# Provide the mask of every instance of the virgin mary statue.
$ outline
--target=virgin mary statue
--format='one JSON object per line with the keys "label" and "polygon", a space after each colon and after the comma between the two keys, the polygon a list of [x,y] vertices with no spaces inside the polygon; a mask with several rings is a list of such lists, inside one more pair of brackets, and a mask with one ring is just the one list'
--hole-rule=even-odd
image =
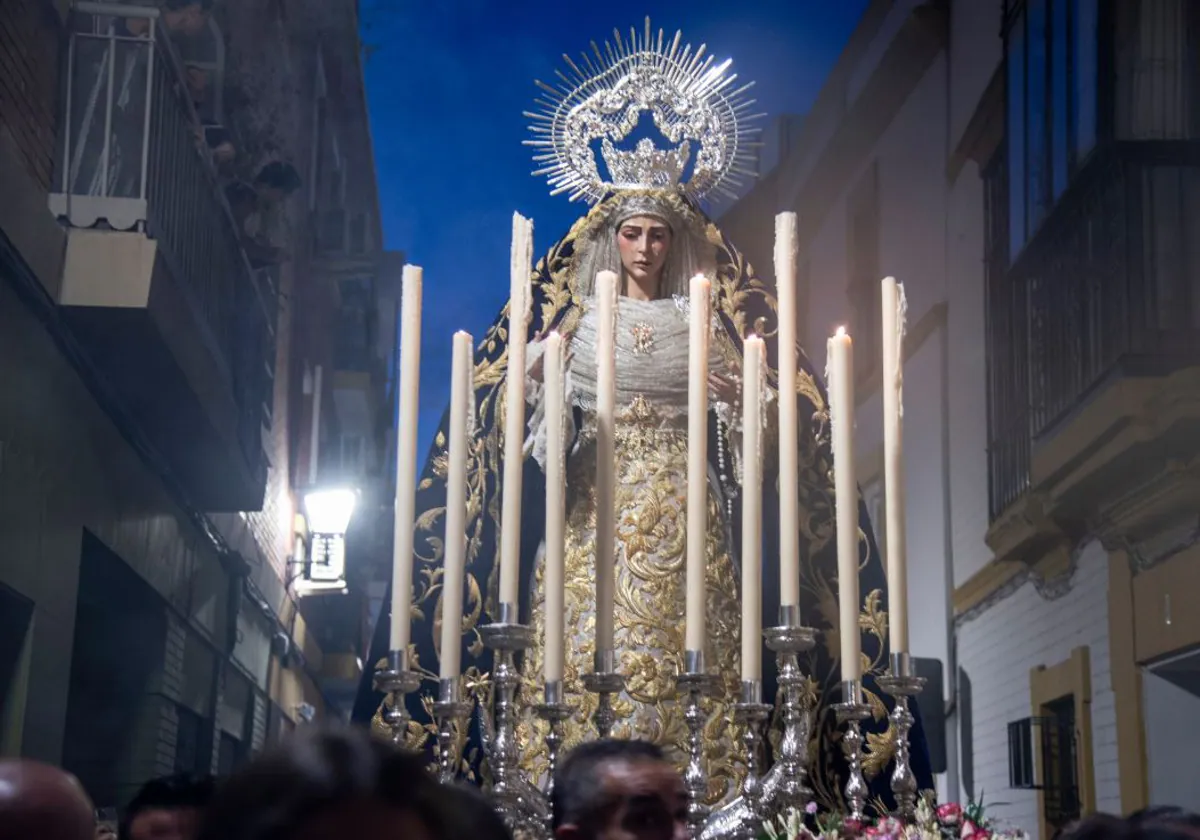
{"label": "virgin mary statue", "polygon": [[[707,663],[723,682],[725,698],[736,698],[739,682],[740,410],[737,406],[743,340],[753,333],[766,339],[769,399],[763,446],[763,615],[774,616],[778,608],[778,482],[774,403],[781,387],[795,393],[800,421],[799,519],[791,523],[801,542],[801,615],[818,631],[819,645],[806,657],[807,697],[814,709],[808,781],[819,804],[840,811],[844,765],[830,705],[839,701],[839,628],[828,408],[823,384],[799,347],[799,376],[792,384],[777,381],[776,295],[701,209],[698,199],[727,185],[747,161],[748,136],[741,91],[730,92],[733,77],[698,50],[653,34],[647,28],[586,55],[541,100],[533,144],[554,189],[594,205],[534,267],[526,371],[508,370],[506,307],[477,348],[474,373],[476,422],[469,483],[467,594],[462,630],[466,687],[486,704],[492,662],[478,629],[496,618],[504,382],[509,375],[527,376],[522,529],[522,616],[534,625],[535,647],[526,655],[522,673],[527,706],[541,695],[545,433],[546,411],[567,409],[566,640],[565,696],[579,711],[565,727],[565,748],[590,736],[588,718],[597,700],[582,689],[581,677],[593,669],[595,614],[595,420],[597,317],[594,289],[597,272],[614,271],[620,278],[616,322],[616,523],[615,650],[625,688],[615,700],[615,736],[649,739],[683,764],[687,732],[674,678],[683,671],[688,409],[688,282],[701,273],[712,288],[707,561]],[[429,713],[437,686],[448,421],[444,418],[420,480],[417,500],[413,646],[409,656],[427,677],[428,691],[410,697],[409,746],[429,750],[437,734]],[[865,509],[860,503],[860,616],[865,694],[871,707],[863,766],[878,806],[890,806],[888,708],[874,681],[888,659],[884,571]],[[714,700],[703,732],[711,802],[731,800],[744,773],[729,701]],[[553,330],[566,341],[566,407],[543,404],[541,342]],[[546,754],[540,722],[527,719],[517,731],[523,765],[533,780],[544,779]],[[379,728],[385,698],[373,690],[369,672],[364,677],[354,716]],[[488,774],[477,722],[463,749],[462,770],[483,781]],[[912,764],[922,790],[933,786],[918,713],[912,733]],[[673,146],[663,151],[649,139],[621,148],[645,112]],[[371,663],[386,656],[389,616],[383,611],[374,636]],[[764,681],[768,699],[775,696],[775,675],[768,665]],[[596,146],[609,175],[600,177]]]}

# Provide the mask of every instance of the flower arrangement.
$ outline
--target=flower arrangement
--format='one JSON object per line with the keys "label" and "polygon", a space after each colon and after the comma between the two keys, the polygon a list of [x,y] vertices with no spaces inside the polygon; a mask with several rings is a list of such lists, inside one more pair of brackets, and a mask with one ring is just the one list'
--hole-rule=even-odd
{"label": "flower arrangement", "polygon": [[819,814],[815,803],[809,803],[803,813],[793,810],[763,824],[763,837],[767,840],[1029,840],[1027,834],[1020,830],[1006,830],[985,816],[982,802],[965,805],[954,803],[936,805],[931,797],[924,797],[918,804],[915,821],[907,824],[892,816],[862,821],[849,819],[839,814]]}

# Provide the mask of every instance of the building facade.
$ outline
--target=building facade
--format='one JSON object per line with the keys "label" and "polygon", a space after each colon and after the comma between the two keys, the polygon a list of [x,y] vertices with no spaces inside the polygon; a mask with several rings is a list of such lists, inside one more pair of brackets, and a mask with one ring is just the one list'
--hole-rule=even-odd
{"label": "building facade", "polygon": [[[397,257],[383,253],[354,0],[123,5],[17,0],[0,8],[0,186],[0,537],[0,751],[61,764],[81,778],[98,805],[120,805],[148,778],[177,771],[226,772],[294,726],[344,715],[360,672],[370,584],[388,557],[377,523],[389,491],[379,467],[389,444],[388,382],[398,278]],[[355,490],[359,502],[331,586],[311,587],[317,560],[305,493],[324,486]]]}
{"label": "building facade", "polygon": [[1200,252],[1193,243],[1200,207],[1199,6],[1177,0],[876,1],[870,3],[790,152],[721,222],[764,276],[771,276],[772,214],[785,209],[799,213],[801,339],[820,365],[825,337],[844,323],[856,341],[858,479],[882,531],[882,426],[879,387],[879,279],[891,274],[906,284],[904,428],[912,653],[941,663],[942,698],[923,697],[923,710],[945,734],[939,794],[996,803],[989,812],[1044,837],[1082,812],[1129,812],[1150,802],[1200,807],[1200,790],[1183,764],[1194,751],[1187,717],[1197,705],[1196,663],[1184,654],[1200,640],[1199,620],[1179,609],[1180,594],[1200,581],[1197,517],[1200,471],[1194,443],[1200,338]]}

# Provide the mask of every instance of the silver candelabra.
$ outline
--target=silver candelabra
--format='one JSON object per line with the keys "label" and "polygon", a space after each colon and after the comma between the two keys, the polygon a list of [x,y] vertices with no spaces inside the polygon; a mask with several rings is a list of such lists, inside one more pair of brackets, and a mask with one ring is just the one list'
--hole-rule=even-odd
{"label": "silver candelabra", "polygon": [[891,787],[896,802],[897,816],[903,820],[910,821],[915,818],[917,802],[918,784],[911,768],[909,736],[915,720],[909,708],[909,698],[920,694],[925,684],[925,679],[912,674],[911,660],[907,652],[891,653],[891,672],[879,678],[878,682],[882,690],[894,699],[894,707],[890,716],[895,740],[895,756]]}
{"label": "silver candelabra", "polygon": [[[742,727],[746,774],[740,797],[714,811],[707,806],[708,778],[703,754],[705,714],[702,702],[721,693],[720,679],[706,671],[702,651],[685,651],[684,673],[676,679],[688,729],[685,781],[689,796],[689,824],[695,840],[731,840],[756,837],[764,821],[792,810],[803,811],[813,796],[806,780],[814,698],[806,691],[799,657],[814,647],[815,631],[800,625],[797,609],[783,608],[779,625],[764,630],[767,647],[776,654],[779,690],[773,704],[763,702],[760,682],[744,682],[733,712]],[[551,837],[553,779],[563,742],[563,727],[575,711],[565,699],[562,681],[546,682],[540,703],[531,703],[533,713],[547,724],[547,774],[542,787],[520,773],[517,734],[520,675],[515,656],[532,646],[532,629],[517,622],[515,605],[501,605],[498,621],[479,628],[485,644],[495,653],[490,701],[479,705],[484,746],[492,777],[490,792],[498,810],[515,834],[525,837]],[[892,654],[890,673],[878,679],[880,688],[896,700],[891,717],[896,759],[891,781],[899,816],[908,821],[914,817],[918,787],[909,762],[909,735],[914,721],[907,699],[921,692],[924,681],[913,675],[908,654]],[[863,701],[860,681],[843,682],[843,701],[833,706],[840,724],[846,726],[842,741],[848,767],[844,796],[852,819],[863,818],[867,789],[862,770],[862,722],[870,717],[870,708]],[[473,707],[461,698],[460,680],[442,680],[433,710],[437,728],[438,777],[446,783],[458,776],[460,732]],[[410,720],[404,699],[420,687],[420,675],[410,669],[407,652],[392,651],[375,677],[376,689],[388,695],[382,717],[395,744],[406,745]],[[583,677],[584,688],[599,695],[592,720],[598,738],[610,738],[615,719],[614,700],[624,689],[624,678],[617,672],[614,651],[597,652],[594,672]],[[783,730],[775,763],[764,773],[764,727],[774,711],[781,719]]]}
{"label": "silver candelabra", "polygon": [[861,732],[860,723],[870,717],[870,707],[862,701],[861,684],[859,680],[847,680],[842,683],[843,701],[834,707],[838,722],[846,727],[843,737],[842,743],[847,762],[847,780],[843,791],[846,804],[849,809],[849,817],[854,820],[863,820],[867,789],[867,785],[863,775],[861,759],[864,740]]}

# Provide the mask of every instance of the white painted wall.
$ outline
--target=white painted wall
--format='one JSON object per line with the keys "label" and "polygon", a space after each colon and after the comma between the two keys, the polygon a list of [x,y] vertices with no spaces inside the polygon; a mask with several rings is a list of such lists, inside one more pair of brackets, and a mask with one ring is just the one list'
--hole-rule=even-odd
{"label": "white painted wall", "polygon": [[1195,757],[1200,746],[1200,733],[1196,732],[1195,722],[1200,716],[1200,697],[1158,676],[1150,669],[1143,669],[1143,715],[1148,763],[1149,801],[1151,805],[1172,805],[1200,812],[1200,777],[1195,770]]}
{"label": "white painted wall", "polygon": [[950,116],[951,148],[956,148],[1002,56],[1003,49],[1001,36],[1003,0],[952,0],[950,18],[951,38]]}
{"label": "white painted wall", "polygon": [[991,560],[993,555],[983,538],[988,528],[987,397],[983,247],[983,189],[976,165],[970,162],[949,189],[947,228],[947,270],[948,336],[947,383],[949,416],[948,431],[951,468],[949,472],[950,528],[953,586],[961,586]]}
{"label": "white painted wall", "polygon": [[1083,548],[1069,592],[1056,600],[1045,600],[1030,581],[982,613],[963,621],[958,630],[959,660],[971,679],[975,796],[982,795],[991,815],[1036,834],[1038,824],[1036,791],[1009,790],[1007,723],[1031,716],[1029,671],[1038,665],[1054,666],[1068,659],[1074,647],[1089,646],[1091,668],[1093,751],[1098,811],[1121,813],[1120,805],[1115,708],[1111,681],[1108,634],[1108,554],[1094,541]]}

